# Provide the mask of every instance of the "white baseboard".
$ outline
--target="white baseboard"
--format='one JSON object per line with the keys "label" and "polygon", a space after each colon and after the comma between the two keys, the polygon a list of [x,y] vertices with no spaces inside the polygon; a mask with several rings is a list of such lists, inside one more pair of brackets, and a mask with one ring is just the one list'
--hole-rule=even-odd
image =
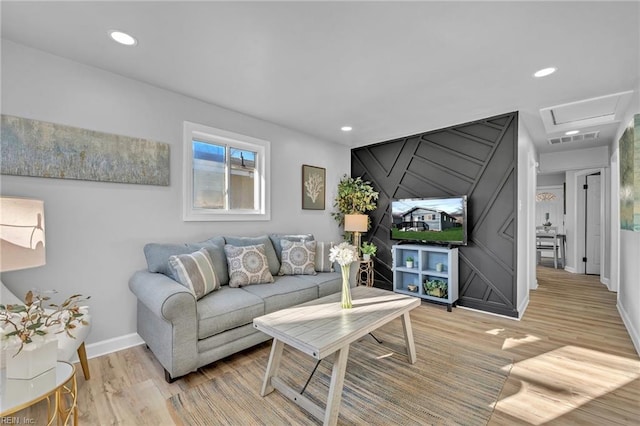
{"label": "white baseboard", "polygon": [[[140,336],[136,333],[132,333],[130,334],[86,345],[87,358],[89,359],[115,352],[138,345],[144,344],[144,342]],[[78,362],[77,353],[71,361],[72,362]]]}
{"label": "white baseboard", "polygon": [[576,269],[572,267],[567,266],[563,269],[566,269],[564,270],[570,273],[575,273],[573,274],[577,273],[577,270]]}
{"label": "white baseboard", "polygon": [[501,314],[485,311],[473,308],[457,305],[456,304],[456,309],[462,309],[469,310],[484,314],[489,315],[500,317],[506,319],[518,321],[520,321],[520,317],[513,317]]}
{"label": "white baseboard", "polygon": [[518,320],[520,320],[522,318],[525,311],[528,306],[530,299],[528,293],[527,295],[520,305],[519,305],[517,309],[518,313]]}
{"label": "white baseboard", "polygon": [[635,329],[633,322],[626,311],[624,309],[622,305],[618,301],[616,305],[620,315],[627,330],[638,355],[640,355],[640,335],[639,330]]}
{"label": "white baseboard", "polygon": [[610,281],[609,278],[602,276],[601,277],[600,282],[604,285],[606,286],[609,291],[613,291],[610,285]]}

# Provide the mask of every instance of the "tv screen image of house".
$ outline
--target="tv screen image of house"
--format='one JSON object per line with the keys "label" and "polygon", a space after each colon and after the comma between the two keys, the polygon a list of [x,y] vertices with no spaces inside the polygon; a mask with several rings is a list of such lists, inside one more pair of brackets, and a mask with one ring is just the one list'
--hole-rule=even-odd
{"label": "tv screen image of house", "polygon": [[467,199],[466,195],[452,197],[430,198],[393,199],[391,203],[392,222],[391,231],[391,239],[398,240],[418,241],[427,243],[461,245],[467,245]]}

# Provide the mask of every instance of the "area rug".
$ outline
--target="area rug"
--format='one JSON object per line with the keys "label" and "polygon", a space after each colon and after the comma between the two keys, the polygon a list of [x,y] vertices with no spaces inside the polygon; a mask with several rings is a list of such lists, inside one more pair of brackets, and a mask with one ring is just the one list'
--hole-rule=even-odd
{"label": "area rug", "polygon": [[[513,361],[493,353],[484,353],[476,347],[464,346],[446,338],[446,331],[434,332],[424,322],[412,321],[418,361],[412,365],[408,363],[404,350],[403,334],[400,321],[394,321],[373,333],[384,343],[380,344],[372,337],[367,336],[351,345],[338,424],[397,425],[427,425],[432,424],[487,425]],[[243,363],[242,368],[216,376],[212,369],[213,379],[171,397],[167,402],[175,422],[187,425],[278,425],[284,424],[311,425],[322,424],[304,410],[275,391],[263,398],[259,395],[270,349],[266,346],[251,362]],[[302,389],[316,361],[293,349],[285,348],[280,372],[291,386]],[[324,408],[329,386],[333,356],[321,362],[305,392],[306,396]]]}

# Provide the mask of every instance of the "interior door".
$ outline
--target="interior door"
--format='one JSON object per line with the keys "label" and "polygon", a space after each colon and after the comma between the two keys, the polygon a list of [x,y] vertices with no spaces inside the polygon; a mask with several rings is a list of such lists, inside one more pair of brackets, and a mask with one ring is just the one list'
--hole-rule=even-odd
{"label": "interior door", "polygon": [[600,274],[601,252],[601,179],[600,173],[586,176],[586,194],[585,209],[586,213],[585,230],[585,255],[586,259],[585,268],[585,273],[598,275]]}

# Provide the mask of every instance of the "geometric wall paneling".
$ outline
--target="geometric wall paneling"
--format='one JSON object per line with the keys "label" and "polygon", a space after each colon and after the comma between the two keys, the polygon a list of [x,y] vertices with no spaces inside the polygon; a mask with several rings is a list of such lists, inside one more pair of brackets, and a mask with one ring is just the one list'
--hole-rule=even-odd
{"label": "geometric wall paneling", "polygon": [[351,161],[351,175],[372,182],[373,187],[380,192],[377,209],[370,214],[371,230],[362,239],[375,242],[379,249],[374,261],[376,287],[392,289],[392,269],[391,248],[395,242],[390,239],[391,212],[389,208],[391,199],[448,196],[466,194],[468,198],[468,245],[459,248],[459,305],[511,316],[517,317],[516,270],[517,142],[518,113],[515,112],[353,149]]}

